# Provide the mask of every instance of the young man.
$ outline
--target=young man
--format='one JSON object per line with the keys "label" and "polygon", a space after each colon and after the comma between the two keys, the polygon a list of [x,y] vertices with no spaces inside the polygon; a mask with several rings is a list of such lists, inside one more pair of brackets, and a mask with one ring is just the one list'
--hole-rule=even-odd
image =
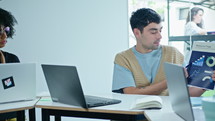
{"label": "young man", "polygon": [[[134,35],[136,39],[136,45],[133,47],[127,50],[117,54],[115,58],[114,65],[113,83],[112,90],[114,92],[129,94],[157,95],[168,95],[167,86],[164,71],[163,63],[168,62],[178,64],[182,64],[184,60],[183,56],[176,48],[169,46],[160,45],[160,41],[162,37],[161,32],[163,27],[161,23],[161,19],[159,15],[153,10],[148,8],[142,8],[133,13],[130,19],[131,28],[132,28]],[[199,96],[205,91],[198,88],[192,87],[190,90],[191,96]],[[214,77],[215,73],[213,76]]]}

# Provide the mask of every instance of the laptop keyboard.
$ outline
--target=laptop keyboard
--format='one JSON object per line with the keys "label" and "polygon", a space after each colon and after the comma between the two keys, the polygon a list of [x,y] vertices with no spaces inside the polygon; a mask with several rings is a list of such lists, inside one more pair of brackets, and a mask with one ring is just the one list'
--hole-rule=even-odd
{"label": "laptop keyboard", "polygon": [[86,102],[89,108],[90,107],[102,106],[107,105],[116,104],[122,102],[120,100],[108,98],[100,97],[93,96],[85,95]]}

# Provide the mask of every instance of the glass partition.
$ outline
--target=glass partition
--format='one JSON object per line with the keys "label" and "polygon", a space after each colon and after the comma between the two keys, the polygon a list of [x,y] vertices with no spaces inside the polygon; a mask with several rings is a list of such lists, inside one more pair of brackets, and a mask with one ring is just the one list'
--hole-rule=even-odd
{"label": "glass partition", "polygon": [[168,32],[170,44],[174,46],[180,46],[179,50],[181,50],[181,52],[185,54],[189,52],[191,48],[194,41],[215,41],[215,21],[214,23],[215,17],[215,1],[213,0],[168,0],[168,13],[169,23],[168,21],[169,27]]}

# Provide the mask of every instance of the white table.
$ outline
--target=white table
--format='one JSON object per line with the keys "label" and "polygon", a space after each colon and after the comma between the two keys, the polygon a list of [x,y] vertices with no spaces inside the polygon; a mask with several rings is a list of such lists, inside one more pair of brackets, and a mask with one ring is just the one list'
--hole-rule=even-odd
{"label": "white table", "polygon": [[160,120],[165,121],[184,121],[183,119],[176,114],[174,112],[172,109],[169,99],[169,97],[167,96],[161,96],[161,97],[163,101],[163,108],[160,110],[148,110],[144,111],[144,113],[147,119],[153,121],[162,121]]}
{"label": "white table", "polygon": [[[136,101],[136,99],[142,98],[145,96],[143,95],[135,95],[115,94],[109,94],[104,96],[117,99],[120,99],[122,102],[118,104],[111,105],[98,107],[87,109],[82,108],[65,104],[54,102],[51,101],[50,97],[46,97],[42,98],[41,99],[36,105],[37,108],[41,108],[42,110],[42,121],[49,121],[51,115],[55,116],[55,120],[57,121],[61,121],[61,116],[81,117],[92,118],[108,119],[119,120],[135,121],[138,116],[146,117],[148,120],[157,121],[161,121],[161,119],[167,121],[183,121],[180,117],[173,112],[167,97],[162,97],[164,104],[163,108],[160,110],[131,110],[131,107],[132,103]],[[95,95],[98,96],[102,96],[100,95]]]}
{"label": "white table", "polygon": [[36,99],[31,101],[28,101],[15,102],[0,104],[0,113],[16,112],[17,112],[17,121],[24,121],[25,119],[25,110],[29,110],[29,120],[32,121],[36,121],[35,112],[35,105],[37,102],[38,100],[39,102],[39,98]]}

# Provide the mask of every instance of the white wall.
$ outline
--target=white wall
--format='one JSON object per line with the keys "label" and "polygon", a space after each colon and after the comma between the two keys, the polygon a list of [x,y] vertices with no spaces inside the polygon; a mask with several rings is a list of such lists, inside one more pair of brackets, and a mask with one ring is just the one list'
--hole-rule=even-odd
{"label": "white wall", "polygon": [[3,48],[3,50],[11,52],[17,55],[23,63],[28,62],[34,62],[38,63],[37,70],[37,94],[39,95],[48,90],[40,65],[42,63],[69,65],[73,65],[77,66],[82,84],[85,92],[90,93],[111,93],[113,64],[115,54],[128,48],[128,10],[127,0],[0,0],[0,7],[10,11],[18,21],[18,25],[15,26],[16,30],[16,34],[12,40],[8,40],[7,47]]}
{"label": "white wall", "polygon": [[[82,83],[86,91],[95,92],[99,91],[104,92],[111,92],[113,61],[116,53],[125,49],[128,47],[128,23],[127,0],[2,0],[0,3],[0,7],[10,11],[15,16],[18,21],[18,25],[16,27],[16,35],[13,40],[9,40],[7,46],[2,50],[5,50],[17,54],[22,62],[31,62],[44,63],[73,65],[77,66]],[[38,92],[45,90],[46,86],[41,70],[40,66],[38,66]]]}
{"label": "white wall", "polygon": [[215,31],[215,21],[214,23],[215,17],[215,10],[214,10],[207,8],[203,8],[204,10],[204,16],[203,17],[204,21],[205,29],[211,31]]}

